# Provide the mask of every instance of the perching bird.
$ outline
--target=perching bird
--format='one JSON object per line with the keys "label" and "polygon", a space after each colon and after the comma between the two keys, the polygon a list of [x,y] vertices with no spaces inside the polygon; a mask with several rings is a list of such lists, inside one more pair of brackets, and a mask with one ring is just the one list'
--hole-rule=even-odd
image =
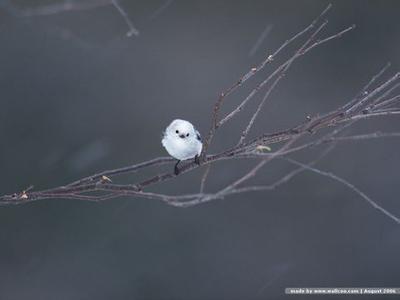
{"label": "perching bird", "polygon": [[163,135],[162,144],[170,155],[178,160],[174,167],[174,171],[177,176],[179,173],[178,165],[180,161],[194,158],[196,163],[199,164],[199,156],[202,150],[202,144],[201,137],[199,133],[190,122],[184,120],[176,119],[167,127]]}

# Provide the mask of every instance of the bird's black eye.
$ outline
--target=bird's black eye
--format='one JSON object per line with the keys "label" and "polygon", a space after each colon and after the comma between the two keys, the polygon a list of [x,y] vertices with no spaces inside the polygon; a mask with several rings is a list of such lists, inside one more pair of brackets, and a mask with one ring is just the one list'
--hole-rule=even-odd
{"label": "bird's black eye", "polygon": [[189,134],[189,133],[187,133],[186,135],[188,138]]}
{"label": "bird's black eye", "polygon": [[179,134],[179,130],[174,131],[178,134]]}

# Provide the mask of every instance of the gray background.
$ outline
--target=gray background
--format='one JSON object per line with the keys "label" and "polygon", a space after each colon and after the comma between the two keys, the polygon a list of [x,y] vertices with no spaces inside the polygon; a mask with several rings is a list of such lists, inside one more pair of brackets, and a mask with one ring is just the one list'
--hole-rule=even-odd
{"label": "gray background", "polygon": [[[62,200],[46,200],[22,206],[0,208],[0,299],[277,299],[302,296],[284,296],[284,287],[322,286],[400,286],[399,249],[400,227],[370,206],[356,194],[338,183],[311,173],[305,173],[275,191],[240,195],[189,209],[177,209],[152,200],[138,199],[118,199],[99,204]],[[165,1],[120,1],[142,35],[126,39],[127,25],[112,6],[42,17],[17,18],[2,8],[0,12],[0,80],[1,94],[0,125],[0,194],[11,193],[33,184],[37,190],[60,185],[100,170],[119,167],[166,154],[160,143],[161,131],[175,117],[191,120],[204,135],[208,131],[212,106],[220,92],[284,41],[305,26],[327,5],[326,1],[173,1],[162,13],[150,18]],[[343,38],[317,49],[296,63],[272,97],[251,134],[278,130],[302,121],[306,115],[327,111],[345,103],[389,60],[393,63],[393,71],[400,68],[400,28],[398,18],[400,1],[333,1],[327,35],[354,23],[358,28]],[[349,180],[393,213],[400,215],[398,189],[400,156],[398,139],[385,139],[342,144],[318,166]],[[215,190],[236,178],[255,163],[234,161],[218,164],[210,178],[207,189]],[[255,106],[256,100],[233,122],[217,135],[211,151],[218,151],[233,144]],[[201,171],[196,171],[177,180],[155,187],[151,190],[178,193],[197,191]],[[352,129],[351,133],[400,130],[399,119],[394,118],[364,121]],[[292,167],[280,161],[268,165],[253,182],[270,183]],[[267,72],[263,73],[230,98],[226,108],[234,107]],[[268,24],[274,27],[253,57],[248,54]],[[315,156],[318,152],[308,151],[297,157],[305,161]],[[30,7],[31,1],[14,1],[23,8]],[[139,178],[131,176],[122,180],[129,182]]]}

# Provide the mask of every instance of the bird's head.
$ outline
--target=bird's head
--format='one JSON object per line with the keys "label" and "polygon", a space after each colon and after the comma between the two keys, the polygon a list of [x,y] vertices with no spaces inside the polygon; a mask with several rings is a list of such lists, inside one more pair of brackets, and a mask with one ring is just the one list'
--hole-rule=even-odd
{"label": "bird's head", "polygon": [[170,125],[166,128],[166,133],[172,137],[177,137],[181,139],[187,139],[192,137],[196,137],[196,133],[194,128],[192,124],[190,122],[183,120],[179,119],[175,119],[177,120],[172,121]]}

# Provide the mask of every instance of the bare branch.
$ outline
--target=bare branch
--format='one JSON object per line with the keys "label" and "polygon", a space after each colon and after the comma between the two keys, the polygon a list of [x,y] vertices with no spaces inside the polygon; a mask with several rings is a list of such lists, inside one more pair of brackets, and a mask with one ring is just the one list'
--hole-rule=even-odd
{"label": "bare branch", "polygon": [[344,179],[330,172],[326,172],[319,169],[314,168],[310,166],[297,161],[292,159],[288,159],[286,160],[292,163],[292,164],[300,166],[308,170],[323,176],[328,177],[337,181],[343,184],[348,187],[355,192],[365,200],[372,206],[376,209],[380,211],[387,216],[393,220],[397,223],[400,224],[400,219],[385,209],[374,201],[364,193],[352,184]]}
{"label": "bare branch", "polygon": [[[324,128],[341,125],[332,133],[335,133],[346,124],[351,124],[352,121],[369,116],[376,116],[381,115],[385,116],[400,112],[396,111],[386,111],[384,112],[372,110],[366,114],[361,111],[356,114],[349,116],[342,113],[336,114],[329,113],[322,117],[318,117],[312,118],[305,123],[296,126],[290,129],[271,134],[265,134],[246,144],[228,149],[220,153],[206,156],[204,163],[206,165],[214,163],[221,160],[252,157],[258,156],[250,151],[258,145],[267,145],[284,141],[291,142],[278,151],[268,156],[268,160],[263,161],[267,157],[259,155],[263,160],[256,166],[253,172],[237,183],[241,183],[252,177],[252,174],[257,172],[265,163],[275,157],[287,154],[294,151],[305,149],[307,145],[303,145],[298,148],[289,148],[293,143],[303,135],[313,133],[309,129],[318,130]],[[68,193],[70,194],[72,199],[77,199],[77,193],[86,193],[96,191],[112,191],[119,195],[128,193],[129,195],[148,196],[141,191],[144,188],[176,177],[175,173],[164,173],[135,184],[129,185],[119,185],[109,184],[105,185],[102,179],[103,175],[109,177],[138,171],[148,167],[171,163],[174,159],[167,157],[161,157],[138,164],[118,169],[106,171],[78,180],[68,185],[39,192],[20,193],[1,197],[0,201],[7,202],[13,201],[22,203],[40,198],[48,198],[58,194],[57,198],[65,198]],[[195,163],[190,163],[182,167],[181,174],[188,172],[198,167]],[[321,144],[323,140],[316,141],[313,145]],[[384,87],[390,88],[390,84],[383,84]],[[383,89],[381,84],[377,89]]]}
{"label": "bare branch", "polygon": [[290,140],[282,147],[276,152],[268,156],[267,156],[247,173],[229,185],[220,192],[218,193],[221,194],[226,193],[226,192],[234,189],[238,186],[256,175],[259,170],[266,164],[286,150],[302,135],[297,135],[294,139]]}
{"label": "bare branch", "polygon": [[[358,109],[365,108],[370,102],[374,103],[373,99],[377,94],[381,92],[400,78],[400,73],[397,73],[393,76],[387,81],[370,93],[365,97],[346,110],[346,114],[349,114],[354,112],[358,110]],[[377,101],[381,100],[380,99],[379,97],[376,101]],[[391,89],[388,91],[390,92],[393,90]],[[393,86],[396,88],[397,86],[398,85]],[[385,94],[382,96],[386,96]]]}
{"label": "bare branch", "polygon": [[331,7],[330,3],[314,21],[311,24],[291,38],[285,41],[272,55],[268,55],[266,59],[258,66],[253,68],[248,72],[241,77],[236,83],[222,93],[220,95],[217,101],[216,101],[212,115],[211,127],[207,136],[203,144],[202,156],[204,157],[206,153],[216,131],[221,124],[219,124],[219,113],[223,100],[229,95],[244,83],[258,72],[264,68],[267,64],[271,63],[280,52],[290,44],[294,41],[313,28],[318,21],[326,14]]}
{"label": "bare branch", "polygon": [[[231,190],[227,193],[232,194],[233,194],[258,191],[273,190],[284,184],[288,182],[292,179],[297,175],[304,171],[305,169],[304,167],[300,167],[288,173],[273,183],[268,185],[250,186],[240,188],[236,188]],[[308,163],[308,166],[312,166],[316,164],[330,152],[332,151],[336,144],[330,144],[332,145],[323,152],[315,159]]]}
{"label": "bare branch", "polygon": [[327,38],[319,41],[311,45],[302,51],[297,54],[296,58],[292,57],[287,60],[286,62],[281,65],[273,72],[263,81],[254,89],[251,92],[236,108],[229,113],[222,119],[218,123],[218,128],[235,116],[241,111],[242,111],[245,106],[256,94],[260,89],[264,86],[277,74],[282,71],[282,69],[299,57],[304,55],[316,47],[334,38],[339,38],[345,33],[355,28],[353,24],[353,26],[347,28],[338,33]]}
{"label": "bare branch", "polygon": [[139,171],[139,170],[153,166],[157,166],[175,161],[172,157],[160,157],[154,159],[137,164],[117,169],[101,172],[88,177],[83,178],[72,183],[67,186],[73,186],[82,185],[82,184],[99,180],[101,177],[106,176],[113,176],[121,174],[126,174]]}
{"label": "bare branch", "polygon": [[[98,202],[124,196],[142,198],[160,201],[169,205],[182,208],[192,206],[227,197],[232,194],[273,189],[287,182],[306,169],[341,182],[356,192],[375,208],[399,223],[399,219],[372,200],[349,182],[331,173],[317,169],[313,166],[339,142],[364,140],[373,138],[400,137],[400,132],[382,133],[378,131],[366,134],[339,136],[344,130],[360,120],[372,117],[385,117],[400,114],[400,96],[394,93],[400,85],[400,72],[385,80],[380,79],[390,66],[388,64],[368,82],[357,95],[336,109],[321,115],[309,116],[301,123],[286,129],[260,135],[252,140],[245,142],[249,132],[267,100],[272,92],[291,66],[293,62],[316,47],[340,37],[355,27],[352,26],[318,41],[317,36],[326,25],[327,21],[317,25],[330,7],[329,5],[310,25],[283,43],[273,54],[268,56],[256,67],[252,68],[218,98],[213,109],[210,129],[204,144],[200,167],[192,161],[182,165],[179,176],[172,172],[158,173],[140,181],[133,181],[129,184],[118,184],[117,176],[130,174],[172,163],[174,159],[170,157],[160,157],[126,167],[104,171],[75,181],[66,185],[39,191],[28,189],[9,195],[0,196],[0,205],[16,205],[44,199],[66,199]],[[209,146],[217,130],[239,113],[252,98],[264,87],[267,87],[264,96],[242,133],[238,144],[215,154],[207,154]],[[244,100],[224,117],[220,119],[220,110],[226,98],[276,58],[278,54],[290,44],[307,33],[307,37],[289,58],[267,74],[266,78],[256,85]],[[238,159],[252,159],[257,161],[254,167],[229,184],[212,193],[205,193],[205,184],[212,165],[224,160],[235,160]],[[149,188],[177,177],[203,166],[206,168],[200,182],[200,192],[180,195],[170,195],[148,191]],[[278,158],[284,159],[298,167],[269,185],[245,186],[251,178],[255,177],[266,164]],[[328,150],[306,164],[292,160],[288,155],[314,147],[328,144]],[[125,19],[132,32],[133,25],[116,0],[110,0]],[[273,153],[270,145],[281,143]],[[301,142],[305,136],[311,136],[311,140]],[[317,132],[323,133],[318,135],[312,135]]]}
{"label": "bare branch", "polygon": [[319,32],[327,25],[327,21],[323,22],[310,36],[308,40],[297,50],[295,54],[283,68],[279,72],[277,77],[270,87],[266,92],[264,97],[258,106],[256,111],[252,116],[247,126],[241,135],[240,139],[238,143],[239,145],[243,143],[255,121],[262,108],[267,100],[271,93],[288,70],[294,61],[316,37]]}

